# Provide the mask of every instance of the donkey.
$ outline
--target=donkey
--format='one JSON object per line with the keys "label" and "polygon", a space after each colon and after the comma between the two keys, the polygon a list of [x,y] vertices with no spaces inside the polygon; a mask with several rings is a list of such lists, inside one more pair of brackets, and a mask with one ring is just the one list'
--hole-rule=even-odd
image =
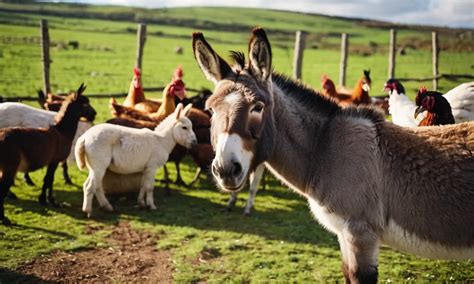
{"label": "donkey", "polygon": [[75,147],[75,154],[78,167],[82,170],[87,166],[90,174],[84,184],[84,197],[82,210],[90,217],[92,213],[92,201],[95,194],[101,206],[108,211],[114,210],[106,198],[103,189],[103,180],[107,170],[123,175],[142,173],[140,190],[138,198],[138,202],[141,207],[148,207],[152,210],[156,209],[153,198],[154,180],[157,169],[165,164],[168,159],[170,153],[177,144],[189,148],[197,143],[196,136],[193,131],[191,121],[187,116],[192,104],[183,109],[183,104],[179,104],[175,111],[162,121],[153,131],[146,128],[138,129],[123,126],[108,124],[95,125],[79,138]]}
{"label": "donkey", "polygon": [[4,199],[13,184],[15,175],[18,171],[23,172],[28,172],[36,170],[47,165],[48,166],[39,200],[42,205],[46,205],[46,190],[48,190],[48,200],[50,204],[56,205],[53,193],[53,188],[54,174],[59,162],[63,161],[69,155],[72,143],[78,126],[78,122],[81,116],[91,117],[95,116],[95,111],[89,106],[87,98],[82,95],[86,87],[82,83],[77,92],[68,96],[55,118],[55,124],[47,128],[37,128],[15,127],[0,129],[0,170],[2,174],[0,181],[0,220],[6,225],[11,224],[10,220],[4,215]]}
{"label": "donkey", "polygon": [[342,271],[348,283],[377,282],[378,249],[381,244],[426,257],[448,259],[467,259],[474,257],[474,123],[466,123],[450,126],[405,129],[385,121],[381,113],[369,107],[340,107],[333,101],[284,76],[272,71],[272,57],[271,46],[263,29],[255,28],[249,43],[249,58],[246,63],[242,53],[232,53],[235,63],[232,67],[214,51],[201,33],[193,33],[193,51],[198,64],[207,78],[216,84],[213,94],[207,101],[207,106],[212,112],[211,138],[216,154],[211,170],[219,187],[224,191],[240,191],[247,177],[262,161],[274,175],[308,200],[310,208],[317,220],[328,230],[337,235],[342,254]]}

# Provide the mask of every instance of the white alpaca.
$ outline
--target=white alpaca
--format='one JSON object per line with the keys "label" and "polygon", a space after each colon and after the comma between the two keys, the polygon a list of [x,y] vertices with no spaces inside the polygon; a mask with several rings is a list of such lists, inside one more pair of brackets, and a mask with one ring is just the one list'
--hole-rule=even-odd
{"label": "white alpaca", "polygon": [[84,184],[84,197],[82,210],[90,216],[92,212],[92,201],[95,194],[101,207],[109,211],[114,210],[106,198],[103,189],[103,179],[107,170],[119,174],[127,174],[142,173],[141,186],[138,198],[139,205],[143,207],[147,206],[152,210],[156,209],[153,198],[154,180],[157,169],[165,164],[170,153],[177,143],[189,148],[197,142],[196,137],[192,129],[192,123],[186,116],[192,106],[190,105],[183,109],[183,104],[179,104],[174,113],[170,115],[153,130],[145,129],[137,129],[111,124],[100,124],[91,128],[78,139],[75,149],[76,161],[79,168],[84,169],[86,165],[90,173]]}
{"label": "white alpaca", "polygon": [[[15,127],[46,128],[54,124],[54,118],[57,114],[57,112],[43,110],[20,103],[10,102],[3,103],[0,103],[0,128]],[[87,130],[92,127],[92,123],[83,121],[79,121],[77,130],[74,139],[72,143],[71,152],[68,158],[68,162],[74,162],[74,151],[73,153],[74,146],[78,138]]]}

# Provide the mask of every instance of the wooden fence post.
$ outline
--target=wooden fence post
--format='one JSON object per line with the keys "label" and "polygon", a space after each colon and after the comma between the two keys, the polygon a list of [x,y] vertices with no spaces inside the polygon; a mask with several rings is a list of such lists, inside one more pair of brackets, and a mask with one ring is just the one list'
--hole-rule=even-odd
{"label": "wooden fence post", "polygon": [[390,37],[389,56],[388,75],[388,79],[393,79],[395,76],[395,68],[396,48],[396,35],[397,31],[395,29],[391,29],[390,32]]}
{"label": "wooden fence post", "polygon": [[438,61],[440,49],[439,51],[439,42],[437,32],[432,32],[432,53],[433,75],[433,90],[436,91],[438,90],[438,79],[439,81],[438,75],[439,75],[438,71],[439,61]]}
{"label": "wooden fence post", "polygon": [[340,61],[339,80],[339,85],[344,86],[345,86],[346,80],[346,72],[348,53],[348,34],[344,33],[342,33],[341,40],[341,56]]}
{"label": "wooden fence post", "polygon": [[301,80],[302,76],[302,65],[303,55],[305,47],[306,36],[306,32],[302,31],[297,31],[296,34],[295,46],[294,50],[293,71],[293,77],[298,80]]}
{"label": "wooden fence post", "polygon": [[146,24],[140,24],[138,25],[137,36],[137,50],[136,67],[140,69],[141,71],[142,67],[142,62],[144,46],[146,41]]}
{"label": "wooden fence post", "polygon": [[43,90],[45,94],[47,94],[51,92],[50,83],[50,56],[49,52],[50,40],[47,20],[42,19],[40,22],[41,43],[42,49],[43,74]]}

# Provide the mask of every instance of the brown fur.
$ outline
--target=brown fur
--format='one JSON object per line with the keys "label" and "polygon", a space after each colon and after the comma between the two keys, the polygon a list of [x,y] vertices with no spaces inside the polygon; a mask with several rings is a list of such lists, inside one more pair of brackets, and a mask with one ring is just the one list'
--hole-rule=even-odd
{"label": "brown fur", "polygon": [[[344,275],[349,282],[376,282],[378,249],[381,242],[399,249],[429,257],[462,259],[474,257],[474,174],[474,122],[440,127],[431,127],[416,129],[405,129],[385,121],[383,115],[374,109],[366,107],[352,107],[342,108],[329,99],[284,76],[271,72],[271,48],[265,33],[261,28],[255,28],[249,44],[249,60],[245,67],[237,66],[231,67],[215,53],[200,33],[193,34],[193,49],[198,63],[206,76],[217,85],[214,94],[208,99],[207,106],[215,111],[212,120],[212,142],[216,144],[216,137],[222,133],[236,133],[244,140],[251,136],[253,157],[248,173],[262,162],[277,176],[297,192],[308,199],[311,209],[321,224],[337,235],[341,247]],[[265,104],[261,122],[251,123],[245,114],[256,101]],[[225,169],[215,177],[231,175],[232,171]],[[233,163],[225,165],[221,159],[221,167],[232,167]],[[225,100],[229,93],[233,96],[231,100]],[[229,187],[229,191],[243,188]]]}
{"label": "brown fur", "polygon": [[2,174],[0,181],[0,196],[1,200],[0,217],[4,224],[9,224],[10,222],[4,215],[3,201],[13,183],[13,179],[18,171],[27,172],[36,170],[47,165],[48,167],[41,193],[39,199],[41,204],[46,204],[46,190],[49,189],[48,194],[49,203],[55,204],[53,193],[54,172],[59,162],[65,160],[69,154],[71,146],[77,127],[80,117],[84,115],[88,117],[95,116],[95,111],[86,104],[87,98],[81,95],[85,88],[82,84],[77,92],[67,97],[62,106],[55,119],[55,124],[46,129],[27,128],[17,127],[0,129],[0,170]]}

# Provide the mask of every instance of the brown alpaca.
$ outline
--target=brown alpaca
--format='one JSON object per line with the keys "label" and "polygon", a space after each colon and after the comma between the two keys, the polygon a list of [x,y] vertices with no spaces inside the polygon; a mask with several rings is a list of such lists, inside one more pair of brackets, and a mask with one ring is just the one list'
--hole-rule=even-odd
{"label": "brown alpaca", "polygon": [[46,205],[46,190],[48,190],[48,202],[54,205],[56,205],[53,194],[53,188],[54,174],[59,162],[64,161],[69,154],[72,142],[77,128],[78,122],[81,116],[87,117],[91,117],[95,116],[95,111],[86,103],[87,98],[81,95],[86,87],[82,84],[75,94],[71,94],[66,100],[55,118],[55,124],[47,128],[33,128],[15,127],[0,129],[0,170],[2,174],[0,181],[0,220],[6,225],[11,224],[10,220],[4,215],[4,199],[13,184],[15,175],[18,171],[23,172],[29,172],[48,166],[39,200],[42,205]]}
{"label": "brown alpaca", "polygon": [[[67,98],[68,94],[56,94],[48,93],[46,96],[42,90],[38,90],[37,95],[38,93],[38,102],[41,108],[50,111],[58,112],[61,108],[62,104]],[[63,171],[63,177],[66,184],[73,185],[72,181],[68,173],[68,169],[67,158],[65,161],[61,162],[61,164]],[[28,173],[24,173],[24,179],[27,184],[31,186],[35,186]],[[95,117],[92,117],[92,120],[85,118],[83,118],[84,121],[92,123]],[[79,125],[79,131],[84,130],[85,132],[84,123],[82,128]],[[89,124],[89,128],[93,125]],[[79,137],[82,133],[78,134]]]}

